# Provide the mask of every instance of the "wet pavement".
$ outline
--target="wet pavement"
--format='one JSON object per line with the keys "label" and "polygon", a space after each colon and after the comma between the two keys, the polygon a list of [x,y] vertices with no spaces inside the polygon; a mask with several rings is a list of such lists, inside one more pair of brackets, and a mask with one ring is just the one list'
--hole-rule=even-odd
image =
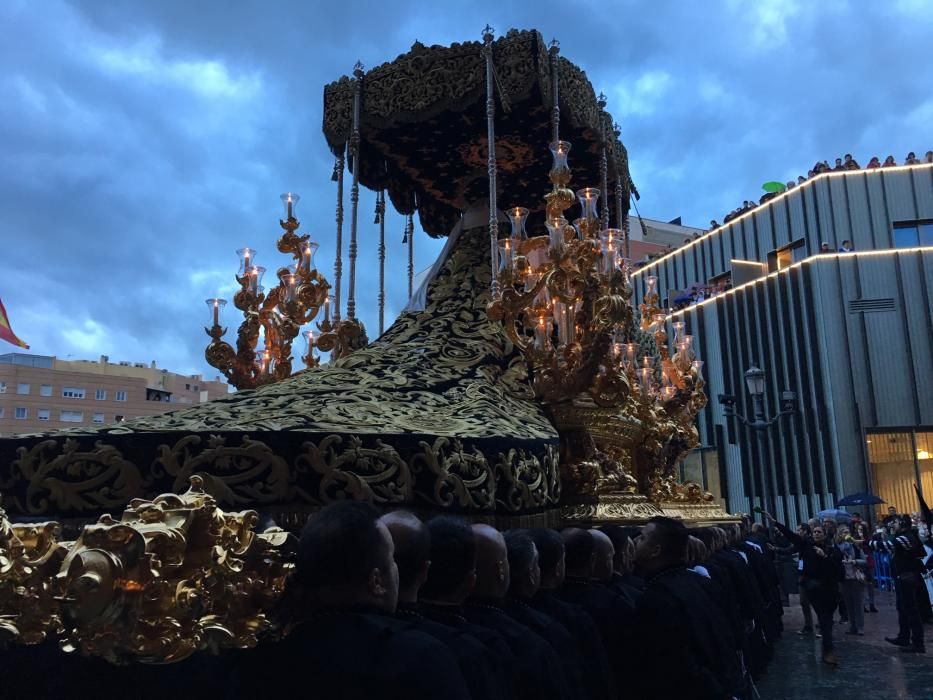
{"label": "wet pavement", "polygon": [[887,636],[895,636],[897,632],[897,618],[893,593],[877,592],[875,601],[880,613],[865,613],[865,637],[844,635],[849,626],[837,623],[834,629],[834,641],[840,664],[836,669],[821,663],[820,640],[811,635],[806,637],[797,634],[804,624],[797,596],[791,596],[791,607],[786,607],[784,617],[785,633],[777,645],[774,658],[765,676],[758,681],[758,690],[762,700],[933,700],[933,626],[925,625],[928,654],[924,655],[905,654],[883,640]]}

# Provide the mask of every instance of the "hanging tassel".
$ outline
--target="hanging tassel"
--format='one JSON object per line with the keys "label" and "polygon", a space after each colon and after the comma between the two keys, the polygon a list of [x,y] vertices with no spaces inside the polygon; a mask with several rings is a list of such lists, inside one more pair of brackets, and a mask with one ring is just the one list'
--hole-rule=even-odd
{"label": "hanging tassel", "polygon": [[336,158],[331,179],[334,183],[338,181],[341,168],[340,158]]}
{"label": "hanging tassel", "polygon": [[402,240],[402,244],[407,244],[408,240],[408,230],[407,225]]}

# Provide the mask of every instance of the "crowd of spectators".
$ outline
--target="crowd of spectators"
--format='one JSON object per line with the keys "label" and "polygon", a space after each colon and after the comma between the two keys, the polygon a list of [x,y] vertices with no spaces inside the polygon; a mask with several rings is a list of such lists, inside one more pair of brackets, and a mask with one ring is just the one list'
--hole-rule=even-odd
{"label": "crowd of spectators", "polygon": [[760,524],[753,532],[749,523],[689,530],[679,521],[656,516],[642,528],[606,525],[600,528],[500,530],[442,514],[424,522],[409,512],[397,511],[381,516],[370,504],[341,501],[315,514],[301,534],[296,576],[286,592],[292,594],[287,636],[280,642],[262,644],[236,663],[234,688],[244,697],[275,697],[292,687],[296,670],[309,680],[309,693],[319,697],[434,699],[453,700],[507,698],[591,700],[612,698],[669,699],[689,691],[690,697],[721,700],[754,696],[754,679],[764,672],[781,631],[782,609],[772,551],[767,547]]}
{"label": "crowd of spectators", "polygon": [[[836,158],[833,167],[826,160],[817,162],[808,172],[806,178],[802,175],[797,178],[796,182],[792,180],[785,183],[784,192],[797,186],[818,175],[829,172],[858,170],[863,169],[851,154],[845,154],[844,158]],[[727,223],[747,212],[752,210],[777,196],[781,192],[768,192],[761,196],[757,202],[753,199],[745,200],[742,205],[725,215],[722,223]],[[933,163],[933,149],[926,152],[922,160],[917,158],[915,152],[908,153],[902,165],[918,165],[928,163]],[[893,155],[888,155],[883,164],[877,156],[871,158],[865,169],[895,167],[899,165]],[[709,231],[717,229],[721,225],[715,220],[711,220]]]}
{"label": "crowd of spectators", "polygon": [[[926,654],[923,624],[933,622],[933,610],[924,577],[933,569],[933,516],[917,488],[922,511],[916,516],[900,514],[893,508],[873,532],[858,512],[845,522],[838,522],[834,516],[808,520],[792,531],[767,513],[762,514],[776,529],[778,534],[773,547],[778,556],[782,598],[787,605],[790,593],[799,593],[805,624],[799,634],[820,636],[824,663],[835,666],[840,662],[835,652],[833,627],[837,610],[840,623],[848,625],[845,634],[863,636],[865,613],[878,613],[875,603],[875,558],[880,555],[890,558],[898,616],[898,633],[884,639],[905,653]],[[813,623],[814,612],[817,624]]]}

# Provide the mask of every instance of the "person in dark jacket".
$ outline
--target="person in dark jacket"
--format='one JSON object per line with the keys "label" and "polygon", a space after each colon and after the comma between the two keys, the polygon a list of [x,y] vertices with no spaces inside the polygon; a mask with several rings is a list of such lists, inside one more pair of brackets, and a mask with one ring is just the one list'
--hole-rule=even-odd
{"label": "person in dark jacket", "polygon": [[428,619],[422,611],[418,603],[419,591],[426,580],[430,566],[431,538],[427,527],[414,515],[405,511],[394,511],[383,516],[380,520],[388,529],[395,545],[394,556],[399,572],[399,594],[396,617],[445,644],[454,655],[473,698],[507,699],[508,683],[506,677],[501,672],[492,650],[462,628],[453,627]]}
{"label": "person in dark jacket", "polygon": [[839,662],[834,650],[833,635],[833,613],[839,603],[839,586],[844,577],[843,556],[832,540],[827,537],[822,525],[811,528],[811,539],[804,539],[782,524],[776,521],[770,513],[763,512],[762,515],[778,529],[786,539],[797,547],[803,561],[802,584],[806,589],[810,602],[817,614],[821,634],[822,658],[823,662],[832,666],[837,666]]}
{"label": "person in dark jacket", "polygon": [[617,696],[607,654],[597,627],[588,613],[580,606],[564,601],[557,594],[565,580],[565,555],[563,539],[555,529],[537,529],[530,531],[539,556],[540,584],[530,602],[531,606],[559,621],[573,634],[580,646],[583,659],[583,671],[587,691],[591,700],[608,700]]}
{"label": "person in dark jacket", "polygon": [[464,603],[463,614],[472,623],[496,631],[506,642],[515,658],[520,679],[519,688],[523,697],[544,700],[550,698],[562,700],[573,697],[558,654],[547,641],[526,626],[518,622],[505,611],[506,597],[510,583],[510,573],[507,549],[502,534],[492,526],[475,523],[472,527],[476,542],[476,584],[473,591]]}
{"label": "person in dark jacket", "polygon": [[368,700],[374,697],[420,699],[470,700],[468,686],[451,652],[441,642],[394,617],[398,595],[398,572],[394,560],[394,543],[386,527],[379,520],[380,513],[371,505],[360,501],[344,501],[328,506],[313,516],[302,531],[297,558],[295,584],[306,588],[311,607],[303,612],[302,620],[280,643],[261,645],[232,670],[238,676],[233,697],[285,697],[294,692],[296,671],[309,680],[311,693],[316,696],[346,700]]}
{"label": "person in dark jacket", "polygon": [[742,674],[727,620],[705,589],[705,578],[687,569],[685,565],[688,536],[686,526],[675,520],[661,516],[650,519],[636,543],[636,569],[646,580],[646,589],[637,602],[633,635],[639,641],[633,655],[638,671],[631,679],[632,696],[646,700],[657,700],[688,696],[708,700],[723,700],[739,696],[742,692]]}
{"label": "person in dark jacket", "polygon": [[874,536],[870,544],[875,551],[890,553],[892,560],[892,572],[895,582],[899,629],[897,637],[885,639],[890,643],[900,647],[906,652],[924,654],[925,650],[923,627],[918,604],[919,587],[923,585],[921,558],[925,556],[925,551],[914,528],[909,515],[895,515],[892,521],[892,533],[889,537],[879,534]]}

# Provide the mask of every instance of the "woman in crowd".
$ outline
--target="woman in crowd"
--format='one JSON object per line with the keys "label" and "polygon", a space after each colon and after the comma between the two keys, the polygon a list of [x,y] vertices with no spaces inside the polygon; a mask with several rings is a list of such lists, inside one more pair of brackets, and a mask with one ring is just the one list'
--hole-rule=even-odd
{"label": "woman in crowd", "polygon": [[836,539],[837,545],[843,556],[844,576],[842,583],[842,594],[845,608],[848,614],[850,627],[845,634],[858,635],[864,635],[864,613],[863,602],[864,596],[866,559],[864,553],[851,534],[849,528],[843,525],[838,528]]}
{"label": "woman in crowd", "polygon": [[793,544],[798,548],[803,565],[801,582],[810,602],[816,612],[821,634],[822,658],[823,662],[832,666],[837,666],[839,661],[834,651],[833,636],[833,613],[838,604],[839,583],[843,578],[844,571],[842,554],[831,539],[827,538],[823,526],[819,525],[811,528],[811,539],[805,539],[774,519],[770,513],[764,512],[761,514],[769,521]]}

